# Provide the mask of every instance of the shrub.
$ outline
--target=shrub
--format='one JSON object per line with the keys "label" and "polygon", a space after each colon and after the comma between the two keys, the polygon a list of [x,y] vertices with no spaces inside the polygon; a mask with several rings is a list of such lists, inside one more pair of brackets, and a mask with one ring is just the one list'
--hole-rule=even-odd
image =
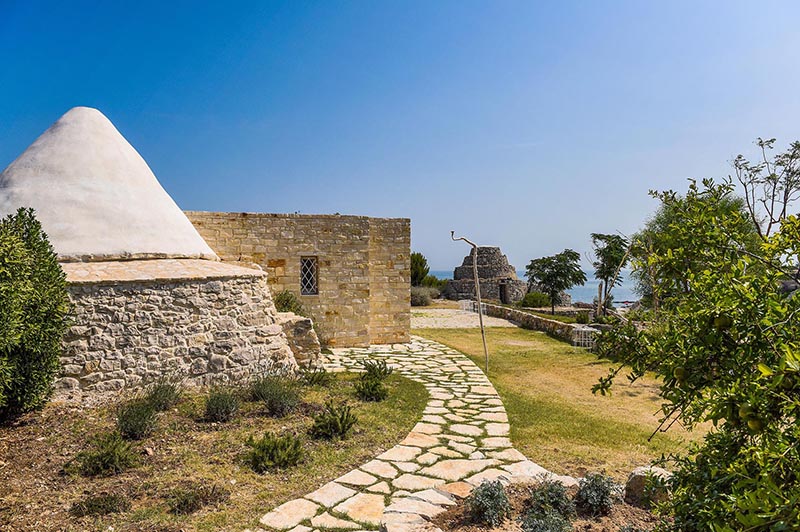
{"label": "shrub", "polygon": [[32,209],[20,209],[15,213],[0,220],[0,305],[0,420],[10,419],[42,406],[50,395],[53,382],[60,368],[59,357],[62,347],[62,338],[68,325],[69,301],[66,288],[65,276],[58,263],[57,257]]}
{"label": "shrub", "polygon": [[158,412],[162,412],[167,410],[179,402],[182,394],[182,389],[179,383],[162,378],[149,387],[145,396],[145,400]]}
{"label": "shrub", "polygon": [[304,385],[311,386],[326,386],[331,383],[334,377],[333,373],[329,372],[323,367],[319,367],[303,369],[300,374],[300,380]]}
{"label": "shrub", "polygon": [[153,405],[145,398],[137,398],[124,403],[117,409],[116,420],[118,430],[123,438],[131,440],[139,440],[149,435],[154,431],[156,424],[156,417],[157,413]]}
{"label": "shrub", "polygon": [[393,368],[389,367],[385,360],[367,360],[362,362],[362,366],[365,371],[364,377],[373,378],[379,380],[383,380],[393,372]]}
{"label": "shrub", "polygon": [[614,499],[614,483],[611,477],[601,474],[588,474],[585,478],[580,481],[579,489],[576,495],[575,500],[576,506],[585,514],[595,517],[608,515],[613,505]]}
{"label": "shrub", "polygon": [[205,420],[213,422],[226,422],[232,419],[238,411],[239,407],[239,400],[231,390],[222,388],[213,388],[210,392],[205,401]]}
{"label": "shrub", "polygon": [[299,395],[295,387],[295,383],[286,377],[267,375],[254,380],[250,385],[249,393],[252,400],[263,402],[268,415],[275,417],[283,417],[295,409],[299,403]]}
{"label": "shrub", "polygon": [[358,421],[357,417],[351,412],[351,408],[347,405],[336,406],[329,402],[323,412],[313,417],[314,422],[310,432],[313,437],[323,439],[329,439],[333,440],[345,437],[347,434]]}
{"label": "shrub", "polygon": [[288,290],[283,290],[274,295],[273,298],[274,303],[278,312],[290,312],[302,316],[307,316],[303,305],[295,294]]}
{"label": "shrub", "polygon": [[578,312],[575,316],[575,322],[578,324],[586,324],[590,323],[590,313],[587,311],[580,311],[582,312]]}
{"label": "shrub", "polygon": [[572,518],[575,514],[575,505],[568,495],[565,486],[558,481],[546,478],[543,478],[541,482],[531,489],[530,497],[528,501],[528,510],[534,514],[543,515],[553,511],[566,518]]}
{"label": "shrub", "polygon": [[626,524],[619,529],[619,532],[647,532],[647,530],[638,526],[630,524]]}
{"label": "shrub", "polygon": [[168,504],[170,512],[177,515],[185,515],[193,513],[205,506],[212,504],[217,504],[228,500],[230,493],[227,489],[217,485],[189,485],[172,491],[168,499]]}
{"label": "shrub", "polygon": [[503,485],[498,481],[484,481],[470,494],[466,501],[469,514],[471,521],[493,527],[497,526],[506,518],[510,516],[510,504]]}
{"label": "shrub", "polygon": [[571,532],[573,528],[571,523],[568,519],[556,512],[552,510],[542,514],[530,512],[523,517],[522,524],[522,530],[525,532]]}
{"label": "shrub", "polygon": [[109,475],[118,473],[136,464],[136,456],[131,443],[124,440],[119,433],[115,432],[94,438],[92,449],[78,453],[75,458],[78,472],[85,476]]}
{"label": "shrub", "polygon": [[519,306],[533,308],[550,307],[550,298],[547,294],[536,291],[528,292],[518,304]]}
{"label": "shrub", "polygon": [[125,495],[110,493],[106,493],[98,495],[89,496],[73,504],[69,511],[74,517],[95,516],[101,516],[113,513],[119,513],[128,511],[131,506],[131,502]]}
{"label": "shrub", "polygon": [[445,289],[448,283],[448,279],[439,279],[433,275],[427,275],[422,281],[421,285],[427,287],[432,287],[437,289],[441,292]]}
{"label": "shrub", "polygon": [[427,287],[423,287],[411,286],[411,306],[429,306],[432,302],[431,294]]}
{"label": "shrub", "polygon": [[384,400],[388,395],[388,390],[381,380],[365,373],[360,380],[355,383],[355,388],[356,394],[361,400],[366,401],[376,402]]}
{"label": "shrub", "polygon": [[304,452],[301,440],[294,435],[276,436],[271,433],[267,433],[260,439],[256,440],[251,436],[246,443],[250,449],[245,458],[246,462],[255,473],[263,473],[274,468],[285,468],[297,465],[304,457]]}

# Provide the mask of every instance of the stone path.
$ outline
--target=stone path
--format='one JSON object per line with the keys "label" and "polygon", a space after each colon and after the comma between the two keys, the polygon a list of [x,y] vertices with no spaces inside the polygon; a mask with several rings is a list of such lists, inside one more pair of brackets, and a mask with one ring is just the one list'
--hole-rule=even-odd
{"label": "stone path", "polygon": [[350,530],[374,530],[379,528],[391,532],[418,530],[437,531],[428,519],[442,512],[484,480],[529,481],[535,476],[549,473],[513,448],[509,439],[509,423],[502,403],[494,388],[480,369],[461,353],[440,344],[414,336],[411,343],[336,350],[325,358],[325,367],[333,371],[359,371],[363,360],[383,359],[401,375],[423,383],[430,395],[421,419],[402,442],[363,465],[301,498],[284,503],[263,516],[259,522],[267,528],[297,532],[323,531],[327,529]]}
{"label": "stone path", "polygon": [[[479,318],[477,313],[469,311],[460,310],[456,308],[451,309],[437,308],[413,307],[411,315],[411,329],[435,328],[439,329],[444,328],[475,328],[479,327]],[[484,323],[486,327],[517,327],[517,325],[505,319],[488,316],[484,316]]]}

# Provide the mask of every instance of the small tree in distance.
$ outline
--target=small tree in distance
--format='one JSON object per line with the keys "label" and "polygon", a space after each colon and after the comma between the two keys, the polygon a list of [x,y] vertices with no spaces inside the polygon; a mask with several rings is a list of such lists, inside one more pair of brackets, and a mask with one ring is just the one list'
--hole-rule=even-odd
{"label": "small tree in distance", "polygon": [[591,233],[591,237],[596,260],[592,263],[595,269],[595,278],[601,281],[602,285],[601,291],[602,295],[602,300],[598,302],[598,309],[604,311],[613,287],[621,282],[619,275],[621,268],[625,266],[628,258],[628,241],[621,236],[612,234]]}
{"label": "small tree in distance", "polygon": [[422,286],[424,280],[430,271],[427,260],[423,254],[418,252],[413,252],[410,257],[411,281],[411,286]]}
{"label": "small tree in distance", "polygon": [[526,269],[526,277],[530,285],[538,285],[539,289],[550,296],[551,302],[551,314],[555,313],[555,305],[561,302],[561,293],[577,285],[583,285],[586,281],[586,277],[579,264],[580,254],[571,249],[566,249],[555,255],[531,260]]}

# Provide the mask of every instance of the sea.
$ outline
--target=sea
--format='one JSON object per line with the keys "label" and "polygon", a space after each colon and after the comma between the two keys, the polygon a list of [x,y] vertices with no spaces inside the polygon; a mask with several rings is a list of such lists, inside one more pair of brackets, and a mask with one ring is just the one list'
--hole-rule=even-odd
{"label": "sea", "polygon": [[[586,275],[587,281],[584,285],[575,287],[567,291],[572,298],[572,302],[585,302],[590,303],[597,297],[599,281],[594,278],[594,271],[584,270]],[[634,290],[634,283],[630,277],[630,270],[622,270],[621,275],[622,283],[616,286],[612,291],[615,303],[632,302],[638,301],[639,297]],[[453,279],[453,271],[432,270],[428,273],[435,276],[440,279]],[[517,275],[520,279],[525,280],[524,270],[517,270]]]}

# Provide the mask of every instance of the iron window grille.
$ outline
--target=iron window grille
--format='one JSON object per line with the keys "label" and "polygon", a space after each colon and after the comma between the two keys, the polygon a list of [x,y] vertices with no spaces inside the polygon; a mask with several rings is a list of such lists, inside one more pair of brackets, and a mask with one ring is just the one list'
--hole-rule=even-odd
{"label": "iron window grille", "polygon": [[300,289],[301,295],[316,295],[319,293],[318,286],[318,278],[317,257],[301,257],[300,262]]}

